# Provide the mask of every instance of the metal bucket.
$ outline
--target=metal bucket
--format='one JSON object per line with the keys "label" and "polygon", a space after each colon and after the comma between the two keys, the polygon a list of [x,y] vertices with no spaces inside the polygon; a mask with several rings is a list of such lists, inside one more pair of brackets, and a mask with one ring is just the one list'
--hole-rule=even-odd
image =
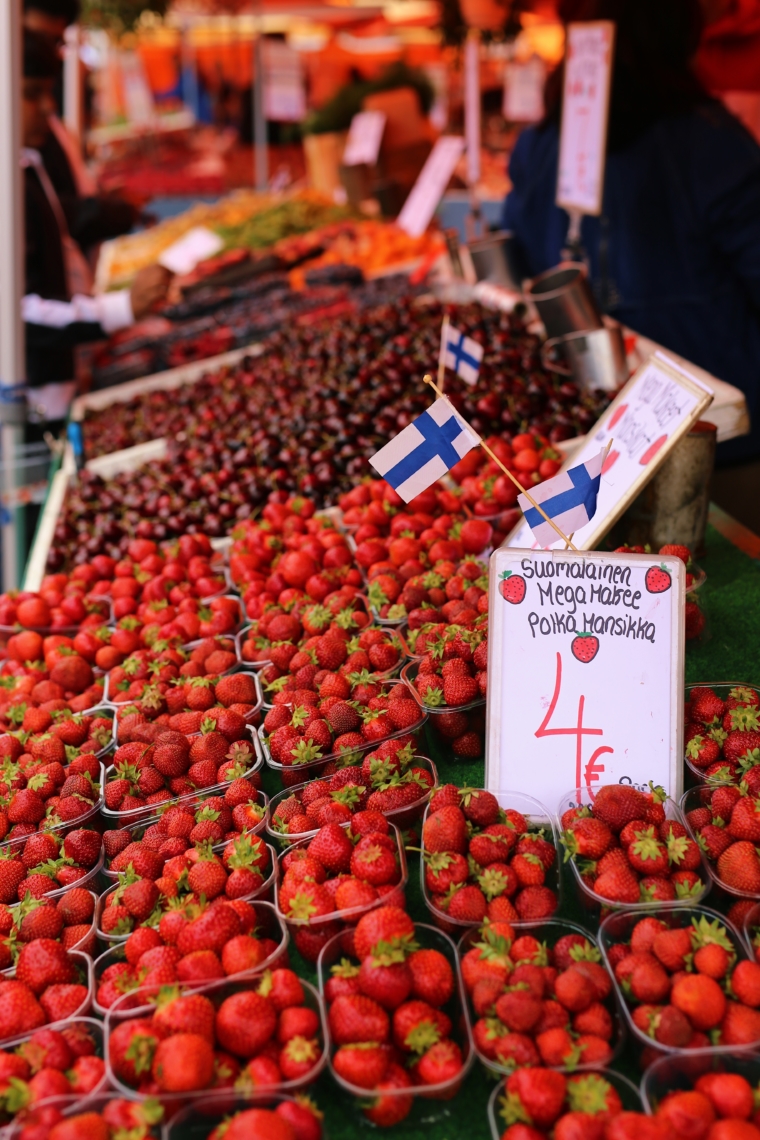
{"label": "metal bucket", "polygon": [[[582,391],[594,390],[615,391],[628,380],[628,372],[623,335],[620,327],[604,327],[593,331],[576,332],[549,339],[542,345],[541,354],[544,367],[562,375],[572,376]],[[551,359],[551,349],[561,347],[569,363],[569,368]]]}
{"label": "metal bucket", "polygon": [[517,292],[522,290],[522,276],[519,271],[519,262],[516,255],[514,235],[509,231],[496,231],[479,240],[469,242],[467,247],[469,251],[477,281],[483,281],[502,286]]}
{"label": "metal bucket", "polygon": [[654,551],[667,543],[684,544],[698,557],[704,553],[704,542],[710,495],[710,485],[714,464],[717,428],[707,421],[698,421],[674,447],[655,476],[634,501],[613,529],[614,544],[649,545]]}
{"label": "metal bucket", "polygon": [[545,327],[549,338],[565,336],[570,333],[603,328],[603,322],[589,285],[585,265],[574,262],[562,262],[557,266],[524,283],[523,290],[526,300],[533,303]]}

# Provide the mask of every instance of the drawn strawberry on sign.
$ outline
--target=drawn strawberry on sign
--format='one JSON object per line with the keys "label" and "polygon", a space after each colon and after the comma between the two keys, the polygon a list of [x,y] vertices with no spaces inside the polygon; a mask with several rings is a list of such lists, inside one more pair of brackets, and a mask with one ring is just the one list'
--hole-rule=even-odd
{"label": "drawn strawberry on sign", "polygon": [[576,635],[571,644],[571,651],[576,659],[582,663],[590,663],[596,656],[600,647],[599,639],[595,635],[584,632]]}
{"label": "drawn strawberry on sign", "polygon": [[602,474],[606,474],[612,467],[618,459],[620,454],[619,451],[611,450],[608,454],[604,461],[602,469]]}
{"label": "drawn strawberry on sign", "polygon": [[672,586],[672,580],[670,572],[664,564],[657,566],[653,566],[648,569],[645,576],[645,583],[647,591],[654,594],[666,592]]}
{"label": "drawn strawberry on sign", "polygon": [[611,431],[620,420],[627,410],[628,406],[626,403],[622,403],[614,412],[607,426],[607,431]]}
{"label": "drawn strawberry on sign", "polygon": [[524,600],[526,592],[526,583],[524,578],[520,575],[514,574],[510,571],[504,571],[501,575],[501,579],[499,587],[501,593],[505,600],[512,604],[519,604]]}
{"label": "drawn strawberry on sign", "polygon": [[656,440],[644,453],[639,460],[640,465],[645,466],[650,462],[659,451],[668,439],[668,435],[663,435]]}

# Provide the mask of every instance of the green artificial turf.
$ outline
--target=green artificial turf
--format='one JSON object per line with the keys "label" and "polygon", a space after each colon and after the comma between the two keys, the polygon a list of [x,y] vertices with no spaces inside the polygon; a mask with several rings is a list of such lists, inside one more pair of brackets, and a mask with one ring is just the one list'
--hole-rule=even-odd
{"label": "green artificial turf", "polygon": [[[704,637],[686,646],[686,683],[730,681],[760,684],[760,564],[742,553],[710,526],[707,536],[707,553],[700,562],[708,577],[698,596],[708,619]],[[457,1098],[447,1102],[417,1100],[409,1118],[386,1132],[396,1140],[491,1140],[486,1105],[495,1083],[476,1061]],[[364,1118],[355,1102],[337,1087],[326,1070],[312,1094],[324,1113],[328,1140],[354,1140],[360,1130],[380,1132]],[[426,753],[436,762],[440,783],[483,786],[484,762],[460,761],[440,749],[427,728]],[[563,897],[559,916],[583,925],[593,933],[597,921],[578,905],[574,883],[568,871],[563,874]],[[419,855],[410,852],[407,907],[416,922],[430,922],[420,889]],[[634,1049],[629,1041],[614,1067],[638,1084],[640,1074]],[[307,979],[315,981],[315,969],[291,947],[292,966]],[[278,774],[267,769],[264,776],[265,788],[271,795],[280,790]],[[708,895],[706,905],[725,910],[715,895]]]}

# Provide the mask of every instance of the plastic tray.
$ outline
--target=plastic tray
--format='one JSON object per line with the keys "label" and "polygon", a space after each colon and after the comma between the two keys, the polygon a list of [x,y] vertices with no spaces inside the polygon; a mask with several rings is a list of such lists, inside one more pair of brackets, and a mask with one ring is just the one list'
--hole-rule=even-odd
{"label": "plastic tray", "polygon": [[[686,702],[689,703],[691,691],[697,688],[709,688],[722,700],[726,699],[731,689],[738,688],[746,688],[752,690],[760,698],[760,689],[748,683],[742,682],[710,682],[697,684],[689,684],[685,686]],[[701,784],[706,783],[705,770],[695,766],[685,754],[684,759],[686,767]]]}
{"label": "plastic tray", "polygon": [[[90,956],[80,951],[71,950],[67,953],[74,959],[81,976],[81,983],[87,987],[87,994],[80,1006],[75,1010],[64,1020],[46,1023],[39,1028],[55,1028],[60,1029],[68,1026],[77,1020],[86,1017],[91,1007],[93,994],[93,962]],[[8,1051],[27,1039],[30,1034],[24,1034],[6,1038],[0,1038],[0,1049]]]}
{"label": "plastic tray", "polygon": [[[633,1083],[625,1077],[614,1070],[606,1068],[596,1068],[595,1072],[609,1082],[616,1090],[620,1097],[624,1111],[640,1112],[642,1107],[639,1091]],[[506,1128],[499,1120],[499,1100],[504,1094],[506,1081],[501,1081],[493,1090],[488,1102],[488,1117],[492,1140],[500,1140]]]}
{"label": "plastic tray", "polygon": [[[221,636],[232,637],[239,632],[247,620],[244,611],[242,601],[239,595],[227,591],[219,594],[213,595],[214,600],[220,597],[226,597],[231,599],[237,604],[238,610],[238,619],[233,628],[224,632]],[[182,648],[187,649],[200,639],[196,638],[192,642],[183,643]],[[199,603],[212,600],[211,598],[208,599],[199,599]]]}
{"label": "plastic tray", "polygon": [[70,884],[58,888],[49,892],[44,896],[46,899],[57,900],[74,888],[84,888],[93,893],[97,892],[93,890],[98,886],[100,874],[103,868],[104,858],[104,851],[101,843],[100,855],[96,864],[86,872],[84,876]]}
{"label": "plastic tray", "polygon": [[760,903],[758,903],[746,914],[742,926],[742,933],[747,953],[751,960],[759,961],[753,941],[753,931],[760,928]]}
{"label": "plastic tray", "polygon": [[[718,785],[711,786],[704,784],[685,792],[680,801],[680,807],[689,835],[696,840],[697,838],[686,817],[688,812],[706,804],[712,793]],[[745,890],[740,890],[725,883],[718,874],[717,866],[703,855],[703,861],[708,871],[711,883],[721,891],[733,898],[744,899],[756,899],[760,901],[760,892],[752,892]]]}
{"label": "plastic tray", "polygon": [[[402,808],[386,811],[381,814],[403,831],[422,815],[425,805],[438,784],[438,776],[436,767],[430,759],[421,755],[415,755],[407,769],[414,767],[424,768],[430,773],[434,781],[432,787],[426,791],[413,803]],[[328,787],[332,777],[327,776],[322,780],[313,780],[285,789],[272,798],[266,820],[267,834],[282,845],[289,845],[299,840],[312,837],[320,828],[315,827],[306,832],[294,833],[282,833],[271,825],[276,809],[282,801],[316,783],[323,783]]]}
{"label": "plastic tray", "polygon": [[[618,912],[607,916],[599,930],[598,943],[602,952],[604,961],[613,979],[616,994],[629,1032],[634,1040],[658,1054],[683,1054],[684,1050],[663,1044],[648,1036],[635,1025],[625,996],[616,978],[608,956],[613,945],[628,941],[632,929],[644,915],[641,911],[632,912]],[[743,940],[734,926],[722,914],[701,906],[677,906],[667,909],[650,907],[648,913],[663,921],[671,928],[688,927],[696,918],[705,917],[710,921],[717,921],[723,926],[734,947],[738,960],[747,957]]]}
{"label": "plastic tray", "polygon": [[[286,1081],[267,1089],[267,1094],[273,1097],[285,1094],[294,1094],[312,1085],[317,1079],[327,1063],[329,1047],[329,1038],[323,1002],[316,988],[307,981],[300,979],[305,998],[304,1005],[316,1011],[320,1019],[322,1046],[320,1057],[312,1070],[304,1077]],[[141,1016],[131,1010],[126,1018],[119,1014],[117,1002],[108,1012],[105,1019],[106,1067],[108,1078],[117,1095],[124,1096],[130,1099],[141,1099],[135,1089],[123,1083],[111,1069],[109,1050],[110,1035],[116,1025]],[[217,1008],[228,997],[235,993],[248,991],[256,988],[261,976],[260,971],[244,979],[217,982],[203,987],[194,987],[192,992],[201,993],[209,997]],[[189,1099],[188,1093],[169,1093],[161,1092],[161,1101],[168,1109],[172,1104],[183,1103]],[[155,993],[161,987],[155,987]]]}
{"label": "plastic tray", "polygon": [[[269,804],[269,799],[263,791],[257,790],[255,794],[256,801],[260,804],[264,812],[261,821],[243,834],[250,836],[261,834],[267,823]],[[148,827],[160,821],[163,813],[157,813],[135,825],[120,830],[129,830],[132,835],[132,841],[137,841],[143,836]],[[118,880],[119,872],[113,870],[104,863],[103,872],[103,877],[113,883]],[[222,840],[212,846],[212,852],[221,853],[227,845],[228,840]],[[198,802],[202,803],[211,796],[206,796]],[[169,806],[174,806],[176,801],[172,801]]]}
{"label": "plastic tray", "polygon": [[[408,881],[408,869],[403,841],[398,828],[391,824],[391,830],[396,840],[401,876],[393,891],[378,898],[368,905],[336,910],[325,915],[306,920],[294,920],[282,912],[279,905],[279,873],[275,887],[275,905],[277,912],[289,929],[296,929],[307,925],[316,929],[338,922],[342,922],[348,925],[355,925],[364,914],[381,906],[394,905],[404,905],[402,900]],[[290,851],[307,847],[311,841],[311,837],[291,844]]]}
{"label": "plastic tray", "polygon": [[[546,807],[537,800],[522,793],[505,790],[493,791],[502,809],[512,808],[524,815],[532,826],[532,830],[544,829],[549,831],[557,854],[553,865],[546,876],[545,885],[553,889],[558,899],[556,913],[562,909],[562,883],[561,866],[562,852],[554,819]],[[452,918],[435,906],[427,890],[424,871],[424,860],[425,846],[423,837],[421,843],[422,853],[420,859],[420,882],[424,901],[437,926],[449,934],[460,934],[475,924],[460,919]],[[544,923],[548,919],[542,919],[537,922],[513,922],[510,924],[525,930]],[[429,805],[425,812],[426,820],[430,810]]]}
{"label": "plastic tray", "polygon": [[[70,947],[71,950],[77,950],[92,957],[97,937],[96,926],[96,920],[98,900],[98,894],[94,891],[88,891],[93,900],[94,907],[92,920],[87,932],[74,946]],[[1,975],[7,978],[13,978],[16,968],[12,966],[0,971]],[[12,912],[19,904],[10,904],[9,908]],[[91,942],[93,948],[87,949],[87,943]],[[18,943],[19,949],[25,945],[24,943]],[[75,886],[79,884],[72,884]]]}
{"label": "plastic tray", "polygon": [[[161,1135],[163,1140],[208,1140],[211,1130],[229,1119],[234,1113],[256,1107],[272,1110],[283,1102],[298,1103],[297,1097],[274,1095],[263,1089],[258,1092],[244,1097],[232,1090],[203,1096],[196,1094],[187,1106],[176,1113],[163,1127]],[[321,1125],[321,1140],[330,1140],[322,1120]]]}
{"label": "plastic tray", "polygon": [[[273,905],[268,902],[256,900],[257,926],[264,924],[266,936],[279,937],[278,948],[253,970],[242,972],[221,980],[236,980],[262,974],[265,970],[286,964],[279,961],[286,954],[289,941],[289,935],[285,924]],[[106,968],[117,962],[125,960],[125,949],[126,938],[120,938],[93,961],[93,976],[94,980],[92,1008],[98,1016],[105,1018],[110,1010],[100,1005],[97,1000],[97,992],[100,980]],[[118,1020],[133,1014],[150,1012],[153,1007],[149,1001],[140,1005],[115,1013]],[[208,981],[195,983],[181,982],[174,983],[185,992],[195,991],[209,985]],[[155,994],[155,986],[145,992]],[[133,996],[141,990],[131,991]]]}
{"label": "plastic tray", "polygon": [[[229,671],[225,676],[243,672],[247,673],[253,678],[257,694],[254,706],[244,717],[248,726],[258,725],[257,717],[263,707],[263,697],[259,675],[254,670],[247,668],[242,668],[238,665]],[[111,702],[111,708],[117,713],[124,708],[137,703],[134,699],[123,702]],[[118,746],[118,715],[117,715],[114,736],[114,743]],[[199,735],[193,732],[192,736]]]}
{"label": "plastic tray", "polygon": [[[579,934],[598,950],[598,943],[592,934],[577,924],[561,919],[550,919],[532,927],[531,933],[539,942],[551,948],[566,934]],[[622,1051],[625,1040],[624,1028],[620,1015],[614,985],[610,997],[605,1004],[614,1019],[614,1035],[611,1043],[612,1053],[607,1066],[614,1064]],[[477,1041],[473,1036],[473,1044],[477,1057],[488,1072],[498,1076],[508,1076],[513,1070],[513,1066],[505,1065],[487,1057],[478,1049]],[[480,928],[475,927],[468,930],[459,941],[457,948],[460,960],[466,953],[481,937]],[[591,1071],[599,1068],[598,1064],[585,1064],[580,1063],[570,1066],[540,1066],[556,1068],[569,1072]],[[471,999],[464,986],[467,998],[470,1021],[474,1025],[477,1019],[471,1004]]]}
{"label": "plastic tray", "polygon": [[[278,875],[278,858],[275,850],[271,845],[266,844],[270,860],[270,870],[265,880],[260,887],[249,895],[243,896],[244,900],[251,902],[259,900],[263,901],[272,894]],[[96,912],[97,932],[98,938],[102,941],[112,945],[126,942],[130,934],[118,935],[103,931],[100,925],[101,918],[107,897],[116,890],[119,884],[115,881],[100,895]]]}
{"label": "plastic tray", "polygon": [[690,1090],[699,1076],[709,1072],[728,1072],[743,1075],[755,1089],[760,1081],[760,1057],[754,1052],[734,1047],[705,1050],[683,1051],[679,1054],[659,1058],[646,1071],[641,1082],[641,1097],[644,1109],[649,1114],[654,1114],[658,1105],[669,1092]]}
{"label": "plastic tray", "polygon": [[[573,858],[567,861],[576,885],[578,901],[588,911],[595,915],[602,909],[606,911],[646,912],[653,910],[668,909],[678,905],[678,900],[669,900],[662,902],[621,903],[606,899],[592,890],[584,883]],[[561,798],[558,806],[557,821],[558,829],[561,825],[561,816],[569,807],[579,805],[592,806],[594,797],[588,787],[568,790]],[[701,879],[705,887],[698,895],[685,901],[687,905],[700,904],[711,889],[713,879],[703,854]],[[664,806],[667,819],[679,822],[688,828],[678,805],[673,800],[667,799]]]}
{"label": "plastic tray", "polygon": [[433,706],[426,704],[414,685],[413,681],[417,676],[419,665],[419,661],[409,661],[401,671],[401,678],[410,690],[418,703],[431,717],[444,713],[466,713],[478,708],[484,707],[486,703],[486,698],[480,697],[473,701],[461,706]]}
{"label": "plastic tray", "polygon": [[[106,807],[104,802],[101,809],[101,816],[108,822],[120,821],[119,825],[123,827],[131,827],[143,821],[156,813],[157,804],[149,804],[144,807],[133,811],[125,812],[114,811]],[[193,802],[199,795],[205,797],[211,795],[224,794],[224,790],[229,787],[231,780],[205,788],[199,789],[195,792],[174,798],[170,801],[165,801],[166,805],[172,804]],[[253,727],[249,725],[249,732],[256,755],[256,761],[243,773],[243,777],[250,777],[256,773],[262,768],[264,761],[263,750],[256,731]],[[110,765],[105,773],[105,779],[115,775],[114,766]]]}
{"label": "plastic tray", "polygon": [[[416,1101],[418,1097],[425,1103],[426,1119],[430,1119],[431,1107],[428,1102],[432,1100],[446,1101],[455,1096],[461,1087],[474,1061],[475,1057],[469,1014],[457,953],[453,942],[445,933],[427,924],[414,923],[415,941],[421,949],[436,949],[446,957],[454,972],[455,986],[453,996],[444,1008],[452,1022],[452,1036],[460,1046],[463,1059],[463,1068],[453,1079],[433,1085],[414,1085],[409,1088],[383,1090],[383,1096],[394,1097],[412,1095]],[[317,965],[320,994],[324,995],[325,986],[330,976],[330,967],[345,957],[341,935],[337,934],[327,942],[320,953]],[[332,1052],[330,1058],[330,1074],[342,1092],[356,1098],[358,1108],[372,1097],[371,1091],[352,1084],[340,1076],[332,1067]]]}
{"label": "plastic tray", "polygon": [[[54,835],[63,838],[71,832],[85,827],[98,816],[103,806],[103,791],[107,770],[101,759],[100,766],[100,797],[82,815],[73,820],[68,820],[52,826],[38,830],[34,835],[45,834]],[[5,838],[0,845],[0,851],[23,846],[32,834],[11,838]]]}

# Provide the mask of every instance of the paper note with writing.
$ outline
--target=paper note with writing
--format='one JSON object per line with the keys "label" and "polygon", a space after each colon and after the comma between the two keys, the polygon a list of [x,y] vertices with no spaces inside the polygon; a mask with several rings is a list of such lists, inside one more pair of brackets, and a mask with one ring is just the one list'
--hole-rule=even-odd
{"label": "paper note with writing", "polygon": [[[592,550],[656,472],[675,444],[699,417],[712,400],[712,393],[698,380],[668,361],[664,355],[656,354],[641,366],[588,434],[585,443],[563,464],[562,471],[588,460],[611,441],[611,448],[603,466],[596,513],[587,525],[574,534],[573,543],[579,549]],[[537,544],[527,523],[523,519],[506,539],[505,546],[535,549]],[[563,546],[559,539],[552,549]]]}
{"label": "paper note with writing", "polygon": [[223,242],[220,236],[206,227],[198,226],[191,229],[160,254],[159,263],[176,275],[183,275],[192,271],[198,263],[218,253],[223,248]]}
{"label": "paper note with writing", "polygon": [[380,111],[364,111],[356,114],[352,119],[343,156],[343,164],[347,166],[363,164],[373,165],[377,163],[382,137],[386,122],[386,115]]}
{"label": "paper note with writing", "polygon": [[593,796],[595,789],[605,783],[661,784],[674,799],[681,795],[682,772],[685,567],[679,558],[639,555],[533,551],[500,549],[490,558],[488,700],[486,787],[528,792],[554,811],[564,792],[580,787]]}
{"label": "paper note with writing", "polygon": [[480,75],[480,36],[475,32],[471,31],[465,43],[464,58],[465,133],[467,152],[467,181],[472,188],[480,181],[481,167],[481,98]]}
{"label": "paper note with writing", "polygon": [[525,61],[511,61],[506,64],[503,103],[503,115],[508,122],[521,123],[530,123],[542,120],[544,113],[544,88],[546,77],[546,70],[543,60],[536,55]]}
{"label": "paper note with writing", "polygon": [[605,161],[610,82],[615,26],[611,21],[568,24],[558,169],[557,204],[567,209],[594,215],[601,213]]}
{"label": "paper note with writing", "polygon": [[456,136],[444,136],[438,139],[431,152],[397,219],[397,225],[412,237],[419,237],[424,233],[444,193],[453,172],[465,146],[464,138]]}

